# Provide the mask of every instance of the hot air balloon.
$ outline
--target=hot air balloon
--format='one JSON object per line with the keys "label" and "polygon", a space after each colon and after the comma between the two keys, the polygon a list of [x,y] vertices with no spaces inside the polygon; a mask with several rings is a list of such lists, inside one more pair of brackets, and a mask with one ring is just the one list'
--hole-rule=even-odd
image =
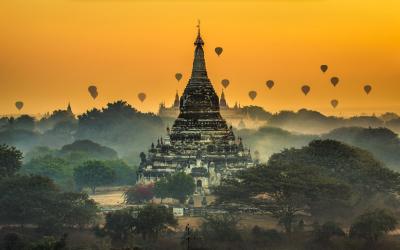
{"label": "hot air balloon", "polygon": [[142,92],[138,94],[138,98],[141,102],[145,102],[144,101],[146,98],[146,94]]}
{"label": "hot air balloon", "polygon": [[92,85],[88,87],[88,90],[90,94],[93,99],[96,99],[98,95],[97,87],[93,85]]}
{"label": "hot air balloon", "polygon": [[16,108],[19,110],[21,110],[23,108],[24,104],[22,101],[17,101],[15,104]]}
{"label": "hot air balloon", "polygon": [[369,94],[372,89],[372,86],[367,84],[367,85],[364,86],[364,90],[367,95]]}
{"label": "hot air balloon", "polygon": [[270,89],[272,89],[274,85],[274,81],[273,80],[269,80],[266,82],[266,86]]}
{"label": "hot air balloon", "polygon": [[257,92],[255,91],[250,91],[248,94],[251,100],[254,100],[256,98],[257,94]]}
{"label": "hot air balloon", "polygon": [[216,47],[215,50],[216,54],[219,56],[222,54],[223,50],[223,48],[221,47]]}
{"label": "hot air balloon", "polygon": [[175,76],[176,80],[179,82],[182,78],[183,75],[180,73],[176,73]]}
{"label": "hot air balloon", "polygon": [[332,77],[331,80],[332,85],[335,87],[339,82],[339,78],[337,77]]}
{"label": "hot air balloon", "polygon": [[310,92],[310,86],[306,85],[303,85],[301,88],[301,89],[305,96],[306,95]]}
{"label": "hot air balloon", "polygon": [[325,73],[328,69],[328,65],[321,65],[320,68],[323,73]]}
{"label": "hot air balloon", "polygon": [[221,82],[222,86],[225,88],[227,88],[229,86],[230,82],[228,79],[223,79]]}
{"label": "hot air balloon", "polygon": [[334,99],[332,101],[331,99],[331,104],[333,108],[336,108],[338,106],[339,102],[338,100]]}

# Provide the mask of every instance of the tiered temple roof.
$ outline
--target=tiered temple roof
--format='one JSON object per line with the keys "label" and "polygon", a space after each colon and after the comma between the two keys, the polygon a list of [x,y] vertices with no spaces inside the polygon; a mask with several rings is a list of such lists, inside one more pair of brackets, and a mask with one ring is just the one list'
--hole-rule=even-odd
{"label": "tiered temple roof", "polygon": [[214,178],[214,180],[208,180],[209,185],[217,185],[218,179],[228,176],[234,171],[251,166],[252,162],[249,150],[244,148],[241,138],[236,138],[232,130],[227,124],[220,114],[220,101],[208,77],[207,73],[203,47],[204,43],[199,30],[194,44],[195,49],[192,73],[188,83],[179,101],[179,115],[175,121],[171,129],[167,127],[167,136],[158,140],[156,145],[152,144],[147,157],[141,164],[139,172],[139,179],[143,181],[151,181],[160,177],[179,171],[183,171],[190,174],[196,178],[203,178],[203,183],[205,182],[204,178]]}

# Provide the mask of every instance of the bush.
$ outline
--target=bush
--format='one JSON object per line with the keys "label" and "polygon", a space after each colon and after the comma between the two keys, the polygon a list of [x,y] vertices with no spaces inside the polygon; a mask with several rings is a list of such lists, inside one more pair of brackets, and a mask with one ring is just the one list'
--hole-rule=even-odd
{"label": "bush", "polygon": [[356,218],[354,223],[351,226],[349,234],[351,238],[361,238],[367,241],[368,244],[375,244],[381,236],[395,229],[397,224],[397,221],[395,217],[386,211],[381,209],[376,209],[376,210],[364,213]]}
{"label": "bush", "polygon": [[138,184],[128,189],[124,194],[125,201],[127,204],[144,203],[154,198],[154,184],[148,184],[146,185],[142,184]]}
{"label": "bush", "polygon": [[206,241],[241,241],[242,238],[237,228],[237,223],[238,225],[239,220],[236,216],[228,214],[222,214],[224,215],[211,216],[207,216],[205,222],[201,226],[200,231],[201,229],[201,234]]}

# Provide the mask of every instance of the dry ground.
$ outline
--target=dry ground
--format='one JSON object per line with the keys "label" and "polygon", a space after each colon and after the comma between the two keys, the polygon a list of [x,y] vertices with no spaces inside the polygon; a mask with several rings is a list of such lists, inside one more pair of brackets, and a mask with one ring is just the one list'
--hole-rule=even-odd
{"label": "dry ground", "polygon": [[[90,198],[94,199],[98,203],[101,208],[112,209],[117,209],[125,207],[123,194],[127,187],[114,187],[116,188],[99,189],[95,195],[90,195]],[[244,214],[240,216],[239,226],[242,228],[250,229],[256,225],[257,225],[263,228],[277,228],[277,220],[267,215],[254,215]],[[191,228],[197,228],[201,225],[204,220],[202,217],[186,217],[179,217],[178,222],[179,224],[177,228],[178,231],[183,231],[188,223]],[[195,207],[201,207],[201,196],[194,196]],[[178,205],[177,202],[171,199],[164,199],[163,203],[171,205]],[[216,199],[212,196],[207,196],[208,203],[212,202]],[[400,229],[391,232],[390,234],[395,235],[400,235]],[[153,202],[156,203],[160,203],[160,199],[154,199]]]}
{"label": "dry ground", "polygon": [[[90,195],[90,198],[94,199],[98,203],[100,207],[109,209],[112,208],[116,209],[125,207],[123,195],[125,188],[115,188],[113,189],[103,190],[99,189],[95,195]],[[276,220],[268,216],[264,215],[244,215],[240,216],[240,220],[239,225],[243,228],[251,228],[256,225],[265,228],[272,228],[276,227]],[[179,224],[177,228],[178,231],[183,231],[188,223],[191,228],[197,228],[201,225],[204,220],[202,217],[186,217],[179,217],[178,222]],[[201,207],[201,196],[194,196],[195,207]],[[163,203],[171,205],[178,205],[175,200],[169,199],[164,199]],[[212,196],[207,196],[207,202],[210,203],[216,199]],[[160,199],[154,199],[153,202],[156,203],[160,203]]]}

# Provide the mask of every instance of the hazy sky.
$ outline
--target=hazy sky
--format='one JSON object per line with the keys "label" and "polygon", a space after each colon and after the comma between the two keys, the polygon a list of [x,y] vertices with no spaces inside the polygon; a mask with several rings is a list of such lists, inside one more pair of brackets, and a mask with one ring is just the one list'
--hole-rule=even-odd
{"label": "hazy sky", "polygon": [[[161,100],[172,103],[176,89],[181,93],[189,77],[193,56],[197,19],[201,19],[208,71],[217,92],[221,92],[221,79],[227,78],[232,82],[225,92],[230,105],[237,101],[244,105],[255,104],[271,111],[305,108],[314,109],[327,114],[343,115],[389,111],[400,112],[400,0],[278,0],[237,1],[222,0],[174,0],[18,0],[0,0],[0,113],[17,113],[14,104],[17,100],[25,101],[24,113],[41,113],[65,107],[70,101],[75,112],[79,113],[93,107],[100,107],[111,101],[124,99],[139,109],[146,111],[156,111]],[[91,84],[98,85],[99,97],[93,102],[86,89]],[[342,81],[334,89],[329,80],[331,76],[339,76]],[[311,92],[305,97],[299,89],[305,83],[311,86]],[[137,94],[143,90],[148,96],[143,105],[138,101]],[[362,89],[367,82],[373,86],[372,92],[367,96]],[[249,90],[256,90],[259,94],[253,102],[248,98]],[[276,84],[272,90],[266,89],[265,82],[272,78]],[[224,47],[222,57],[217,57],[213,49],[218,46]],[[319,69],[320,64],[328,64],[330,68],[326,74],[322,74]],[[339,106],[334,110],[330,105],[330,99],[339,99]],[[175,72],[182,72],[184,76],[179,84],[174,78]]]}

